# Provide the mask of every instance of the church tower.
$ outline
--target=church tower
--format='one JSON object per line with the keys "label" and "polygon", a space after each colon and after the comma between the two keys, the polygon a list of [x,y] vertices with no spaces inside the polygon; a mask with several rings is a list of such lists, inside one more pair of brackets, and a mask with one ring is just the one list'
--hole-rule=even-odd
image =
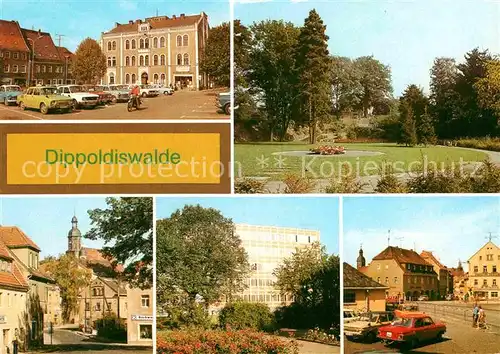
{"label": "church tower", "polygon": [[366,262],[365,257],[364,257],[362,248],[360,246],[359,254],[357,260],[357,268],[359,269],[366,266]]}
{"label": "church tower", "polygon": [[72,226],[71,230],[68,233],[68,248],[67,252],[68,254],[72,254],[76,257],[78,258],[80,257],[81,247],[81,233],[79,229],[78,228],[78,221],[76,216],[73,216],[72,221],[71,219]]}

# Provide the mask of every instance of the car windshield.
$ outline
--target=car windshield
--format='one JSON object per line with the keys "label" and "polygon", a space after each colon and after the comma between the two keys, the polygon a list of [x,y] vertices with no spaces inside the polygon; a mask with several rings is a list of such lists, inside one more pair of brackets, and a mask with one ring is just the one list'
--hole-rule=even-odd
{"label": "car windshield", "polygon": [[6,91],[11,92],[21,91],[21,88],[18,86],[6,86]]}
{"label": "car windshield", "polygon": [[110,88],[112,88],[110,89],[115,91],[122,90],[126,90],[129,88],[125,85],[119,85],[115,86],[111,86]]}
{"label": "car windshield", "polygon": [[72,93],[80,92],[84,92],[84,88],[80,86],[70,86],[69,88]]}
{"label": "car windshield", "polygon": [[396,319],[392,324],[392,325],[397,326],[407,327],[411,327],[412,321],[412,319],[410,318],[396,318]]}
{"label": "car windshield", "polygon": [[53,95],[58,93],[56,87],[42,87],[40,90],[42,95]]}

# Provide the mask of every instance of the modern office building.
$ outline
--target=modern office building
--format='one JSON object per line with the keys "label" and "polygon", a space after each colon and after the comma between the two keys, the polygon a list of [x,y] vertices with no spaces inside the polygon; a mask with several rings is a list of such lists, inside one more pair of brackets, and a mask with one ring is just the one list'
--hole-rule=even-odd
{"label": "modern office building", "polygon": [[266,303],[272,310],[285,304],[290,304],[293,300],[290,295],[282,295],[274,286],[276,279],[272,272],[282,263],[284,259],[291,256],[296,250],[320,241],[320,232],[315,230],[268,226],[261,226],[241,224],[236,224],[236,233],[241,239],[244,247],[248,255],[248,260],[251,267],[251,274],[249,278],[244,281],[247,287],[239,296],[243,301]]}

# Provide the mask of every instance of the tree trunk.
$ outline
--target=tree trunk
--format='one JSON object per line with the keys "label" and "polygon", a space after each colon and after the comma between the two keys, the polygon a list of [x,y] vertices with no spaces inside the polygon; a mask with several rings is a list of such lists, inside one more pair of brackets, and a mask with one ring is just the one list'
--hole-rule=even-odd
{"label": "tree trunk", "polygon": [[273,142],[274,140],[274,126],[271,126],[270,129],[270,142]]}
{"label": "tree trunk", "polygon": [[313,118],[312,99],[312,98],[313,97],[309,96],[309,131],[310,139],[309,139],[311,144],[316,144],[316,122]]}

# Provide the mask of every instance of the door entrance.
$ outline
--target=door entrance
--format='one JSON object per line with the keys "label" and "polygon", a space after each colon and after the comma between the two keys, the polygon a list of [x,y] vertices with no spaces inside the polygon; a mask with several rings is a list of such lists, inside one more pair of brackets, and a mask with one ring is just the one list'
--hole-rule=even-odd
{"label": "door entrance", "polygon": [[143,73],[141,76],[141,84],[145,84],[144,85],[148,84],[148,75],[147,73]]}

